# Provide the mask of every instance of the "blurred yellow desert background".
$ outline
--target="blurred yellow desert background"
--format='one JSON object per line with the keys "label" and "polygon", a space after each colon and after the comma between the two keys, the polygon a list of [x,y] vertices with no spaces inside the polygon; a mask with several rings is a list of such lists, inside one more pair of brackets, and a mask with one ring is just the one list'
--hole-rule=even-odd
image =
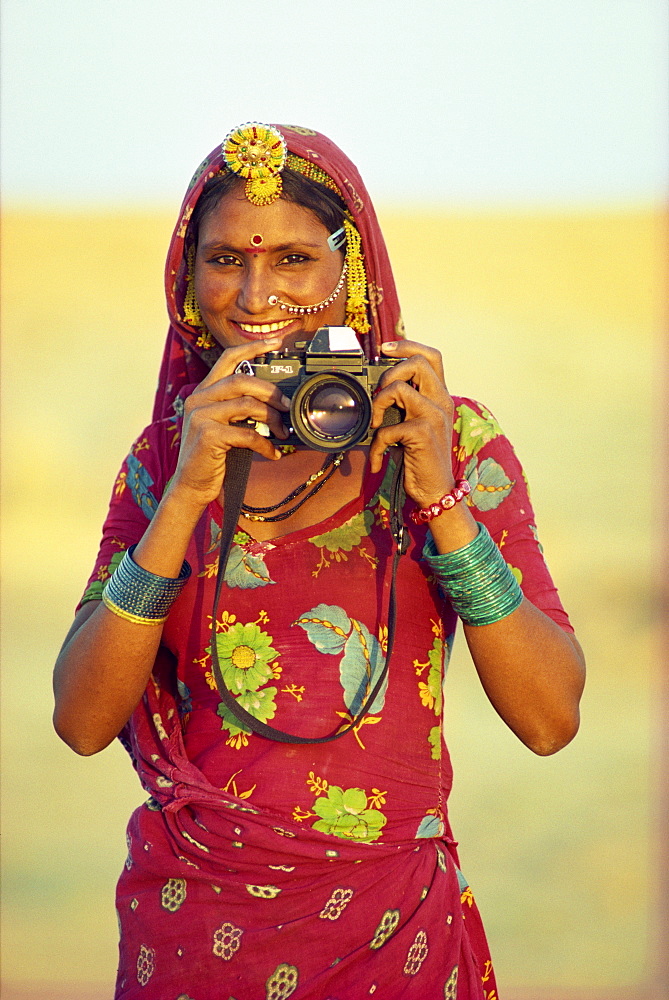
{"label": "blurred yellow desert background", "polygon": [[[533,757],[504,726],[484,697],[460,634],[446,684],[447,728],[456,775],[450,813],[465,869],[485,919],[503,1000],[558,1000],[563,997],[661,1000],[651,989],[660,962],[659,821],[661,680],[659,651],[660,513],[665,502],[659,446],[666,419],[661,400],[664,219],[652,207],[574,212],[430,212],[424,207],[381,210],[409,337],[441,348],[450,390],[479,398],[493,410],[525,464],[546,556],[587,656],[589,675],[583,702],[581,731],[572,745],[552,758]],[[174,217],[169,212],[74,212],[9,211],[4,220],[3,253],[4,501],[3,758],[3,999],[103,1000],[112,996],[116,962],[115,880],[125,857],[124,824],[144,795],[122,748],[117,744],[92,759],[77,758],[51,729],[51,667],[91,568],[116,471],[136,434],[148,423],[166,327],[161,271]]]}

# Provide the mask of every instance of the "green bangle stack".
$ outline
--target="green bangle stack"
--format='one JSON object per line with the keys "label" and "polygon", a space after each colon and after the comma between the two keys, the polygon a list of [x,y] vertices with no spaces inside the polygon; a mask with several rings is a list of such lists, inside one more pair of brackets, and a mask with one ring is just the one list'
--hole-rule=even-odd
{"label": "green bangle stack", "polygon": [[429,533],[423,552],[423,557],[436,577],[442,589],[449,599],[453,608],[465,624],[476,626],[491,624],[506,617],[518,608],[523,599],[521,588],[485,526],[479,523],[479,532],[476,538],[462,548],[445,554],[439,554]]}

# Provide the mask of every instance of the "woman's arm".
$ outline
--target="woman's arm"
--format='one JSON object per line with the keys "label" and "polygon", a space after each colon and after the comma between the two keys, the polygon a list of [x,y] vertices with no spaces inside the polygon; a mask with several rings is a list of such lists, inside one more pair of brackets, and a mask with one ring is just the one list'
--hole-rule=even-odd
{"label": "woman's arm", "polygon": [[[558,751],[575,736],[579,723],[579,703],[585,676],[584,658],[578,641],[525,598],[515,611],[491,625],[464,625],[466,638],[483,687],[496,710],[513,731],[533,751],[544,756]],[[370,451],[371,471],[379,471],[383,451],[390,445],[401,444],[404,451],[406,493],[423,508],[453,490],[454,480],[450,457],[454,407],[444,383],[440,354],[432,349],[408,342],[399,342],[392,348],[384,344],[384,350],[407,359],[385,374],[382,390],[376,395],[374,424],[378,429]],[[439,554],[458,550],[474,540],[478,532],[478,523],[464,504],[458,504],[430,521],[430,530]],[[395,402],[407,413],[403,424],[380,428],[384,409]]]}
{"label": "woman's arm", "polygon": [[[113,614],[101,601],[91,601],[81,606],[56,662],[53,681],[55,698],[54,726],[59,736],[76,752],[85,755],[94,754],[112,742],[125,724],[142,696],[153,667],[162,636],[163,625],[134,624]],[[196,504],[189,508],[171,493],[164,497],[134,553],[134,559],[141,567],[161,576],[176,578],[179,574],[191,535],[202,512]]]}
{"label": "woman's arm", "polygon": [[[238,426],[236,422],[249,418],[269,424],[275,437],[287,436],[279,413],[288,409],[277,387],[258,378],[233,374],[239,363],[278,346],[280,340],[269,340],[226,350],[210,373],[186,402],[184,425],[177,469],[132,558],[138,565],[156,575],[173,578],[178,577],[193,531],[208,504],[219,496],[225,471],[225,457],[230,447],[248,447],[272,461],[281,455],[269,441],[247,426]],[[71,748],[83,755],[94,754],[108,745],[123,728],[143,694],[160,646],[163,624],[134,624],[113,614],[101,601],[91,601],[81,608],[59,654],[54,671],[54,729]]]}

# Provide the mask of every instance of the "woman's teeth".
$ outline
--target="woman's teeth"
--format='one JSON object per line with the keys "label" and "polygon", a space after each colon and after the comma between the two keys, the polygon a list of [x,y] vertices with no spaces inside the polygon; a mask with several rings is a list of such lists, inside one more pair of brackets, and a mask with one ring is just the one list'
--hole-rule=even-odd
{"label": "woman's teeth", "polygon": [[243,332],[254,334],[265,334],[274,333],[284,329],[291,324],[294,320],[286,320],[271,323],[259,324],[249,324],[239,323],[237,324]]}

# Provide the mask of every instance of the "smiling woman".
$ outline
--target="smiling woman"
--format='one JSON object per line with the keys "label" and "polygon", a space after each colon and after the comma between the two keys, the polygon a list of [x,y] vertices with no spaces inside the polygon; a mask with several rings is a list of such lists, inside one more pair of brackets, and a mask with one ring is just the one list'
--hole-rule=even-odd
{"label": "smiling woman", "polygon": [[[577,732],[583,658],[542,557],[522,468],[493,415],[478,402],[449,395],[439,351],[405,339],[390,264],[372,205],[355,167],[328,139],[309,129],[252,123],[234,130],[199,168],[186,195],[168,253],[166,283],[170,325],[152,423],[136,440],[118,476],[98,558],[55,669],[55,725],[62,738],[80,754],[93,754],[119,736],[151,797],[130,817],[129,854],[116,893],[121,932],[116,1000],[204,999],[224,990],[243,1000],[372,995],[498,1000],[492,962],[473,895],[461,871],[446,809],[453,776],[443,732],[442,682],[459,619],[487,696],[511,729],[537,754],[551,754]],[[253,375],[255,358],[283,372],[297,354],[301,372],[315,356],[328,376],[347,365],[369,390],[370,440],[326,454],[287,442],[290,385]],[[244,448],[253,458],[238,518],[231,518],[230,477]],[[319,326],[349,326],[327,342]],[[224,559],[221,540],[229,526],[234,536]],[[401,423],[385,422],[392,406],[402,411]]]}
{"label": "smiling woman", "polygon": [[[218,344],[224,348],[247,343],[281,331],[283,348],[292,346],[297,338],[308,339],[321,325],[343,325],[345,316],[344,254],[329,243],[332,234],[310,208],[281,198],[268,206],[258,207],[245,198],[242,181],[238,181],[199,221],[194,274],[194,290],[204,324]],[[298,307],[300,311],[291,318],[285,318],[285,308]]]}

